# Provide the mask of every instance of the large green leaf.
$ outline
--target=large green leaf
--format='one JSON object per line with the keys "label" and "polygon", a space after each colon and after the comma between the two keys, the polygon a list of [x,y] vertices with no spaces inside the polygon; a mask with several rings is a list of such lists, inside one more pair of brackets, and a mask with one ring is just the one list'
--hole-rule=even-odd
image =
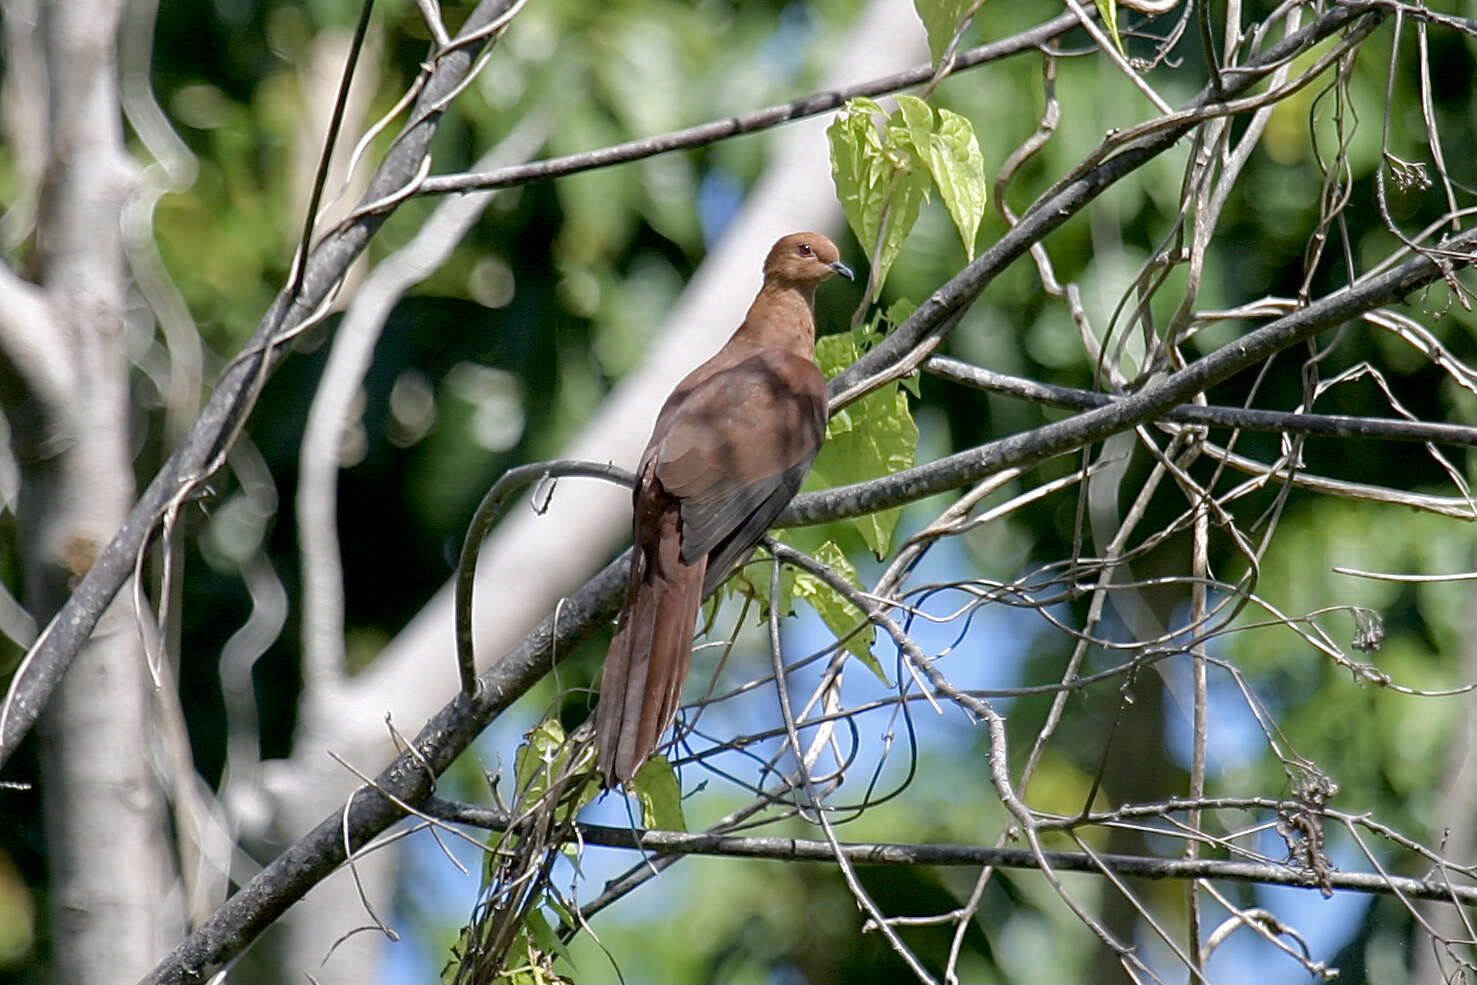
{"label": "large green leaf", "polygon": [[828,128],[836,189],[848,221],[873,266],[878,286],[884,281],[932,188],[936,185],[971,260],[987,197],[983,157],[968,119],[945,109],[937,113],[920,97],[904,94],[895,97],[899,110],[884,118],[880,107],[873,99],[852,99]]}
{"label": "large green leaf", "polygon": [[828,129],[834,183],[849,225],[867,254],[879,285],[884,281],[918,215],[919,208],[929,193],[930,183],[926,154],[920,154],[900,112],[884,120],[886,128],[879,131],[877,118],[884,114],[875,100],[860,98],[849,101]]}
{"label": "large green leaf", "polygon": [[882,113],[881,107],[872,99],[858,98],[849,101],[837,115],[827,130],[830,149],[834,184],[848,222],[864,249],[870,249],[875,240],[885,202],[885,177],[889,169],[879,133],[873,117]]}
{"label": "large green leaf", "polygon": [[[884,386],[834,414],[828,423],[826,439],[811,470],[825,483],[832,486],[864,481],[911,467],[915,460],[918,431],[910,412],[906,394],[895,384]],[[859,352],[852,333],[839,333],[817,339],[816,358],[823,372],[830,377],[855,361]],[[900,507],[858,517],[852,520],[869,548],[879,559],[887,555]]]}
{"label": "large green leaf", "polygon": [[987,198],[987,187],[983,157],[970,122],[966,118],[946,109],[939,109],[939,127],[930,136],[928,161],[934,181],[959,233],[968,258],[973,260],[978,230],[984,215]]}

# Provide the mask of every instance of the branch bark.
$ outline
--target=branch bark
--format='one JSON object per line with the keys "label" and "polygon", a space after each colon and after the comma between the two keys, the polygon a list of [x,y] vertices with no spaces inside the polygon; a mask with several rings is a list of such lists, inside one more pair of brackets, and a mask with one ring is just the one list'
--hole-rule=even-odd
{"label": "branch bark", "polygon": [[[692,855],[797,862],[836,862],[836,852],[826,840],[779,836],[734,836],[578,823],[561,839],[567,843],[631,849],[653,856]],[[1152,856],[1043,850],[1040,854],[1054,870],[1100,874],[1105,868],[1119,875],[1148,879],[1210,879],[1305,888],[1323,888],[1320,875],[1286,865],[1213,859],[1160,858]],[[965,844],[842,842],[841,855],[851,864],[881,866],[981,866],[1029,870],[1041,868],[1041,859],[1031,850]],[[1455,885],[1440,879],[1421,879],[1371,872],[1334,872],[1326,876],[1334,889],[1470,905],[1477,904],[1477,886]],[[424,806],[425,813],[441,820],[491,830],[505,830],[512,820],[507,812],[432,797]],[[1175,803],[1164,807],[1165,814],[1183,806]]]}

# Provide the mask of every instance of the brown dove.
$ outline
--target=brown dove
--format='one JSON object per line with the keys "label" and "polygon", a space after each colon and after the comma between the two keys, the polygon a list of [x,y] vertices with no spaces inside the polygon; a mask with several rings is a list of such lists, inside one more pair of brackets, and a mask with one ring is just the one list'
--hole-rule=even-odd
{"label": "brown dove", "polygon": [[826,384],[814,361],[814,294],[819,283],[836,273],[853,278],[832,241],[819,233],[799,232],[778,239],[764,261],[764,282],[741,325],[721,350],[680,382],[661,409],[639,465],[634,493],[634,543],[626,597],[604,665],[596,722],[600,772],[607,788],[630,780],[674,718],[690,660],[692,639],[701,601],[742,562],[801,485],[822,442],[827,414]]}

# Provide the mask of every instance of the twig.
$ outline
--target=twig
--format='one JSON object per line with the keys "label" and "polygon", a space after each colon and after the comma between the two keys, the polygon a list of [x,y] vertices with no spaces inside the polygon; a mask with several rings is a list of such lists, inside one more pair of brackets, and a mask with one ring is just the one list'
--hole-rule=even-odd
{"label": "twig", "polygon": [[[586,844],[632,849],[662,857],[677,854],[835,863],[834,847],[825,840],[777,836],[728,836],[582,824],[574,825],[579,839]],[[1317,888],[1318,876],[1286,865],[1209,859],[1161,858],[1113,854],[1041,850],[1050,867],[1060,871],[1101,872],[1100,865],[1119,875],[1150,879],[1211,879]],[[1038,869],[1041,863],[1034,851],[976,845],[873,842],[841,842],[838,849],[854,865],[905,866],[930,865],[953,866],[991,865],[999,868]],[[1452,886],[1443,881],[1364,872],[1334,872],[1329,875],[1334,889],[1469,904],[1477,903],[1477,886]],[[432,798],[422,806],[426,814],[448,821],[501,831],[510,822],[506,812]]]}

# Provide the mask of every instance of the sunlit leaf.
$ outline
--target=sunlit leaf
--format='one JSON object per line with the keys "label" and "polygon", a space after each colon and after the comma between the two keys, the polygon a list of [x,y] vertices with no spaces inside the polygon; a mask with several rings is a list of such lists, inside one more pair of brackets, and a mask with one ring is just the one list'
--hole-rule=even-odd
{"label": "sunlit leaf", "polygon": [[899,110],[889,118],[889,129],[895,143],[908,149],[911,153],[913,160],[926,163],[932,136],[935,127],[933,110],[922,98],[906,94],[898,94],[895,98]]}
{"label": "sunlit leaf", "polygon": [[876,240],[886,201],[886,185],[891,169],[874,116],[882,115],[881,107],[874,100],[860,98],[849,101],[837,115],[827,130],[831,153],[833,180],[848,223],[865,251],[870,252]]}
{"label": "sunlit leaf", "polygon": [[[812,469],[827,485],[835,486],[864,481],[911,467],[915,460],[918,431],[909,409],[907,396],[896,384],[884,386],[835,413],[828,422],[826,438]],[[871,551],[880,558],[886,556],[901,509],[895,508],[853,518],[853,522]],[[850,333],[839,333],[817,339],[816,355],[823,372],[830,376],[849,365],[857,356],[856,342]]]}
{"label": "sunlit leaf", "polygon": [[973,259],[979,227],[984,215],[987,198],[987,187],[983,157],[975,137],[972,125],[967,119],[946,109],[939,109],[939,127],[931,136],[929,147],[929,166],[941,198],[950,213],[969,259]]}
{"label": "sunlit leaf", "polygon": [[[519,807],[532,805],[547,791],[552,781],[577,769],[588,767],[595,751],[587,745],[582,751],[582,762],[572,765],[569,761],[571,749],[566,742],[567,736],[559,720],[552,717],[544,720],[525,733],[525,742],[518,747],[514,757],[514,770]],[[575,809],[592,801],[599,792],[598,781],[592,776],[581,790]]]}
{"label": "sunlit leaf", "polygon": [[885,128],[879,132],[877,119],[883,111],[873,99],[853,99],[841,110],[827,131],[831,149],[833,180],[849,224],[868,257],[880,286],[887,275],[931,188],[926,156],[915,147],[915,133],[900,111],[884,119]]}

